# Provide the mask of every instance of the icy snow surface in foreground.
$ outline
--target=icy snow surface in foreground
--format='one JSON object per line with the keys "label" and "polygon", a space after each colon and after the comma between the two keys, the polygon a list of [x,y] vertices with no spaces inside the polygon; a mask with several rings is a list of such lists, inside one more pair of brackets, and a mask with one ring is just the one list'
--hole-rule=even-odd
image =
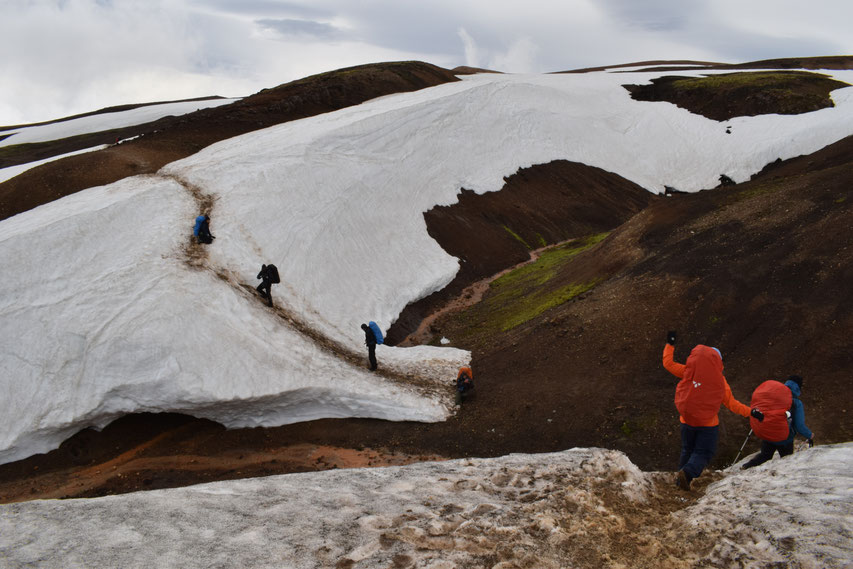
{"label": "icy snow surface in foreground", "polygon": [[[500,190],[504,177],[532,164],[565,158],[613,171],[655,192],[669,184],[685,191],[715,186],[720,172],[741,181],[771,161],[813,151],[853,133],[853,87],[833,92],[837,107],[803,115],[746,117],[719,124],[669,104],[632,101],[622,83],[647,81],[653,73],[593,73],[582,75],[482,75],[429,89],[377,99],[361,105],[226,140],[163,169],[159,175],[133,178],[105,187],[87,190],[0,222],[0,389],[6,395],[0,402],[0,463],[48,450],[81,427],[103,425],[126,412],[175,411],[216,420],[230,427],[281,424],[325,417],[363,416],[395,420],[439,421],[447,417],[451,403],[448,382],[471,355],[455,348],[378,348],[379,366],[397,376],[393,382],[366,372],[361,323],[373,319],[386,329],[409,303],[447,285],[459,267],[428,235],[422,213],[434,206],[454,203],[461,186],[479,192]],[[191,227],[205,197],[213,201],[211,229],[218,239],[190,263],[187,251]],[[280,312],[265,308],[252,291],[261,263],[276,263],[283,281],[272,288]],[[836,76],[853,80],[853,72],[833,72]]]}
{"label": "icy snow surface in foreground", "polygon": [[285,475],[91,499],[37,501],[0,506],[0,556],[15,566],[112,567],[334,567],[370,568],[385,567],[451,568],[456,567],[625,567],[666,568],[703,566],[848,568],[853,560],[853,443],[811,449],[745,472],[738,470],[712,486],[696,504],[671,514],[659,505],[663,494],[684,495],[670,484],[672,474],[642,473],[620,452],[597,449],[575,449],[559,453],[425,463],[410,466]]}

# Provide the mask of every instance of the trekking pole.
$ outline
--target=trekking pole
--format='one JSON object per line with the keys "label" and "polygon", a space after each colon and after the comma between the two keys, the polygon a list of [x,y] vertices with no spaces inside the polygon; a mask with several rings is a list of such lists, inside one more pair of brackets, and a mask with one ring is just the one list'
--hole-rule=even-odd
{"label": "trekking pole", "polygon": [[750,429],[745,440],[738,453],[732,465],[736,464],[749,438],[753,431],[754,430]]}

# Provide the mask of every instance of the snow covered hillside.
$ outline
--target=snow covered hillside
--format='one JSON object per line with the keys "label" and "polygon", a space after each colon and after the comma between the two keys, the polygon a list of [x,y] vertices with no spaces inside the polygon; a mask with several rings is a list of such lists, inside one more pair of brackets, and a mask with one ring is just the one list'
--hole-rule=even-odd
{"label": "snow covered hillside", "polygon": [[[691,191],[714,186],[721,172],[742,181],[771,161],[809,153],[853,133],[853,87],[833,92],[836,107],[802,115],[743,117],[720,124],[665,103],[634,102],[621,84],[647,81],[655,73],[598,73],[578,75],[521,76],[486,74],[424,90],[377,99],[361,105],[226,140],[151,175],[83,191],[0,222],[0,387],[6,395],[1,402],[0,463],[51,449],[70,434],[88,425],[102,426],[121,414],[142,411],[177,411],[235,426],[274,425],[325,417],[374,417],[393,420],[440,421],[451,409],[450,379],[470,355],[456,348],[379,348],[380,376],[366,371],[361,323],[372,319],[387,328],[408,304],[446,285],[459,267],[427,234],[422,213],[435,205],[453,203],[461,186],[481,193],[501,189],[503,177],[532,164],[565,158],[615,172],[653,191],[662,191],[664,184]],[[279,309],[270,311],[252,292],[261,263],[277,264],[283,281],[272,290]],[[209,205],[215,242],[206,248],[189,245],[193,218]],[[853,70],[831,73],[840,80],[853,81]]]}
{"label": "snow covered hillside", "polygon": [[0,147],[19,144],[43,142],[57,140],[82,134],[91,133],[152,122],[168,116],[178,116],[196,111],[196,110],[230,104],[239,99],[230,98],[214,99],[155,104],[119,111],[101,113],[44,124],[28,126],[0,131],[0,135],[5,136],[0,142]]}
{"label": "snow covered hillside", "polygon": [[[157,104],[149,105],[127,110],[103,113],[50,123],[0,131],[0,147],[22,144],[27,144],[51,141],[80,135],[142,124],[155,121],[168,116],[179,116],[201,109],[227,105],[239,99],[216,99]],[[4,168],[0,168],[0,183],[20,174],[27,170],[48,162],[69,156],[101,149],[106,146],[100,145],[36,161]]]}
{"label": "snow covered hillside", "polygon": [[392,567],[444,568],[461,567],[629,567],[642,568],[719,567],[785,567],[844,568],[853,564],[853,443],[809,449],[744,472],[735,467],[691,506],[685,493],[672,487],[670,474],[640,472],[622,453],[599,449],[574,449],[558,453],[426,463],[402,467],[329,471],[213,483],[184,488],[89,499],[35,501],[0,506],[0,558],[5,566],[122,567],[340,567],[359,568]]}

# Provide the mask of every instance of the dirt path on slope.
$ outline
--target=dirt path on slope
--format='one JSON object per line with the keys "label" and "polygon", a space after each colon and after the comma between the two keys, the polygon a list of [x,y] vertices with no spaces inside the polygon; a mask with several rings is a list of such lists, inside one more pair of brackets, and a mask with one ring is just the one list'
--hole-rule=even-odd
{"label": "dirt path on slope", "polygon": [[402,347],[408,347],[427,344],[436,332],[431,326],[438,320],[452,313],[474,305],[481,301],[493,281],[507,274],[512,271],[536,261],[544,251],[570,243],[577,239],[570,239],[559,243],[539,248],[531,251],[529,259],[501,271],[493,275],[480,280],[464,288],[459,296],[452,298],[445,304],[426,316],[416,330],[404,338],[397,346]]}
{"label": "dirt path on slope", "polygon": [[28,477],[0,484],[0,504],[40,499],[85,498],[135,491],[188,485],[189,479],[195,483],[279,474],[283,471],[292,473],[345,468],[361,468],[404,465],[416,462],[443,460],[439,455],[408,455],[404,453],[384,452],[366,448],[358,449],[301,443],[285,446],[274,446],[254,452],[245,452],[235,449],[214,456],[187,454],[152,456],[156,449],[172,445],[195,429],[195,425],[191,423],[160,434],[105,461],[71,470],[41,472],[36,465]]}

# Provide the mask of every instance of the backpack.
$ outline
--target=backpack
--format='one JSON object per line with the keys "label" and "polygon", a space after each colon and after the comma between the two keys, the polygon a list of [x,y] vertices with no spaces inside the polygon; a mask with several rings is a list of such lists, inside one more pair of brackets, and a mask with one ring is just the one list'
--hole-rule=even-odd
{"label": "backpack", "polygon": [[380,328],[374,321],[370,321],[368,325],[373,333],[375,337],[377,344],[384,344],[384,338]]}
{"label": "backpack", "polygon": [[267,265],[266,273],[269,281],[274,284],[280,283],[280,279],[278,271],[276,266],[272,264]]}
{"label": "backpack", "polygon": [[716,417],[725,394],[725,380],[722,373],[723,367],[721,358],[717,351],[710,347],[701,344],[694,347],[685,365],[684,375],[676,387],[675,404],[680,414],[688,425],[695,426],[705,426],[712,423]]}
{"label": "backpack", "polygon": [[750,416],[750,424],[754,433],[761,439],[768,442],[780,442],[786,440],[789,436],[788,412],[791,407],[793,399],[792,392],[787,386],[777,381],[767,380],[759,385],[752,394],[751,407],[756,408],[765,416],[762,422]]}
{"label": "backpack", "polygon": [[465,366],[460,368],[457,377],[457,391],[463,392],[473,388],[473,373],[470,367]]}

